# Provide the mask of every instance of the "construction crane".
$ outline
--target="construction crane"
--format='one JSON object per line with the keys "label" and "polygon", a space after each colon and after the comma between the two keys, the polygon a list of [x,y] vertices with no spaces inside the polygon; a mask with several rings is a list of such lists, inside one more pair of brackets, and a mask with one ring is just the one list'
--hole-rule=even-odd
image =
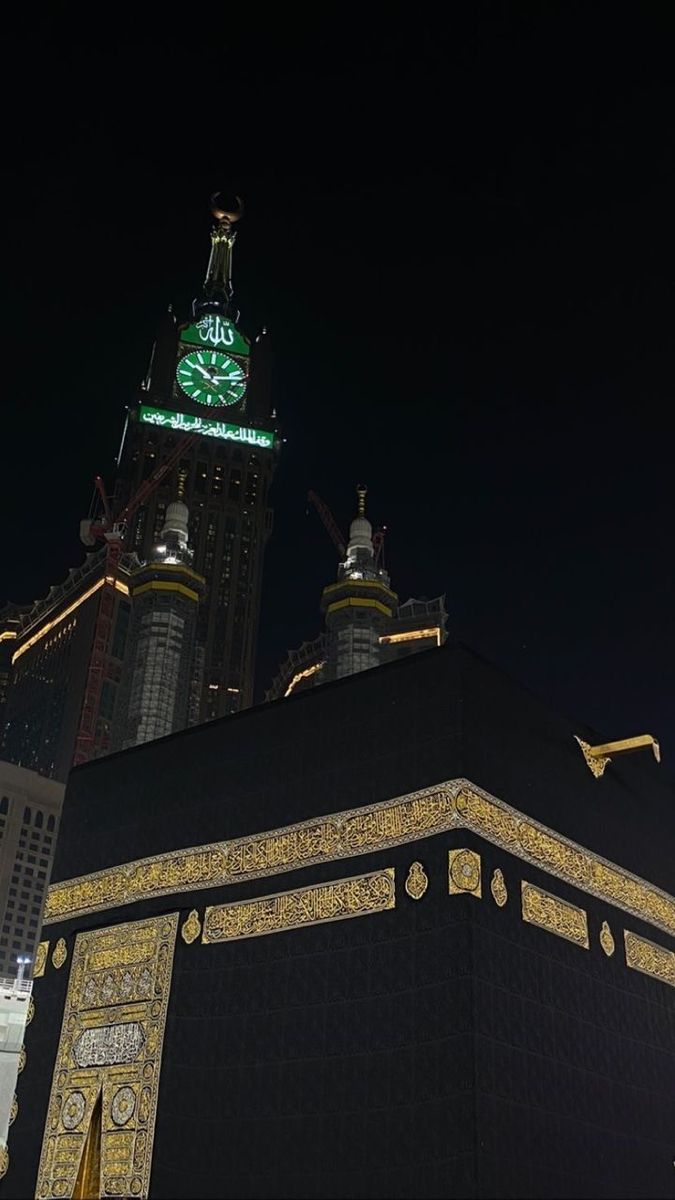
{"label": "construction crane", "polygon": [[384,541],[387,527],[384,526],[375,532],[373,537],[374,559],[376,567],[382,567],[384,570]]}
{"label": "construction crane", "polygon": [[339,558],[344,559],[346,552],[346,542],[335,520],[331,511],[328,507],[321,499],[315,491],[310,490],[307,497],[308,501],[314,506],[338,552]]}
{"label": "construction crane", "polygon": [[91,653],[73,761],[74,765],[89,761],[93,755],[102,690],[106,672],[114,612],[114,596],[123,544],[129,519],[148,499],[162,480],[178,462],[198,435],[190,432],[182,438],[167,457],[140,486],[122,510],[114,518],[111,512],[103,481],[99,475],[95,479],[95,487],[102,503],[103,515],[98,519],[81,521],[80,536],[85,545],[94,546],[99,539],[105,543],[106,549],[103,583],[96,620]]}
{"label": "construction crane", "polygon": [[[337,550],[340,560],[344,560],[346,553],[346,541],[335,520],[331,511],[315,491],[309,490],[307,498],[309,503],[311,503],[318,513],[327,531]],[[374,560],[377,567],[383,554],[384,541],[386,526],[376,532],[373,537]]]}

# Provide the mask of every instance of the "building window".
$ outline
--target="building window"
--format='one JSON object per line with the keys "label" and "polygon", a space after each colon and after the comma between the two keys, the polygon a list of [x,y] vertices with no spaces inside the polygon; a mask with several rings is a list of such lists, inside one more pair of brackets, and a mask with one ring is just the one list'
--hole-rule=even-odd
{"label": "building window", "polygon": [[241,493],[241,481],[242,473],[240,468],[233,468],[230,475],[228,498],[234,501],[238,501]]}

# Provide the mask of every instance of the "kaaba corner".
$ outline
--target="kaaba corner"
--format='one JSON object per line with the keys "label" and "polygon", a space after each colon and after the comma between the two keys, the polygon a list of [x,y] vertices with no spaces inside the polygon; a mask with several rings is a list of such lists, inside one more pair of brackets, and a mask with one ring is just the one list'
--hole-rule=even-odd
{"label": "kaaba corner", "polygon": [[623,744],[551,712],[541,700],[460,645],[450,644],[285,699],[243,711],[78,767],[69,779],[43,931],[2,1195],[14,1197],[529,1197],[672,1196],[675,1117],[675,900],[673,890],[674,787],[644,729]]}

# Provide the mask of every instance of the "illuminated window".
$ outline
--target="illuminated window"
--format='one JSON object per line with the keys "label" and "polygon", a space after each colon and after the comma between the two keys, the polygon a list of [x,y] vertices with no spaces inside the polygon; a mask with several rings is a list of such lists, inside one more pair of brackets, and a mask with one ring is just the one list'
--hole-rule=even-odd
{"label": "illuminated window", "polygon": [[229,500],[237,501],[240,499],[241,491],[241,477],[242,473],[240,468],[233,468],[231,472],[230,477],[228,496]]}

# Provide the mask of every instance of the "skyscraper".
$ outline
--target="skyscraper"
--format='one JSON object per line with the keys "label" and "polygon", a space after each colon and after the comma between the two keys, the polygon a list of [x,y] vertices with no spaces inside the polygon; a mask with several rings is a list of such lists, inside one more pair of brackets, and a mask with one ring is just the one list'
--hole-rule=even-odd
{"label": "skyscraper", "polygon": [[390,578],[380,561],[381,539],[374,540],[372,526],[365,513],[366,488],[358,487],[358,513],[351,523],[349,539],[338,567],[338,581],[325,586],[321,599],[321,609],[325,617],[325,632],[311,642],[306,642],[297,650],[290,651],[266,695],[266,700],[274,700],[328,681],[345,677],[421,650],[441,646],[445,641],[447,616],[443,595],[431,601],[411,599],[401,604],[391,586]]}
{"label": "skyscraper", "polygon": [[0,761],[0,962],[0,976],[15,976],[18,956],[34,958],[39,938],[43,910],[50,878],[64,792],[64,785],[7,762]]}
{"label": "skyscraper", "polygon": [[198,616],[196,641],[201,673],[198,719],[204,720],[240,710],[252,703],[254,666],[261,596],[264,548],[272,527],[269,489],[276,465],[279,442],[276,419],[271,406],[268,338],[263,331],[252,344],[239,328],[239,315],[233,300],[232,255],[241,203],[228,204],[221,196],[213,196],[211,250],[204,285],[194,304],[190,320],[180,323],[168,312],[154,347],[149,371],[130,415],[116,492],[118,504],[124,504],[187,431],[197,434],[174,472],[169,473],[128,525],[126,546],[145,561],[164,524],[167,507],[175,493],[177,471],[184,472],[184,499],[190,511],[189,541],[194,550],[194,569],[206,579],[206,595]]}
{"label": "skyscraper", "polygon": [[[228,205],[218,194],[212,198],[213,225],[206,279],[188,320],[179,324],[171,311],[166,316],[152,352],[149,370],[129,414],[112,507],[102,522],[83,521],[82,538],[91,547],[102,537],[108,548],[92,553],[43,599],[30,606],[10,604],[0,611],[0,754],[15,763],[64,781],[73,762],[87,761],[117,747],[241,709],[252,703],[255,650],[260,607],[264,548],[273,524],[268,495],[280,444],[270,398],[269,346],[264,332],[252,343],[239,329],[232,288],[232,253],[241,204]],[[133,685],[127,672],[122,711],[121,688],[132,606],[129,577],[141,566],[144,578],[134,575],[134,598],[140,610],[134,626],[133,655],[152,656],[154,671],[137,669]],[[163,715],[141,712],[145,698],[150,698],[150,676],[162,679]],[[175,528],[178,483],[181,507],[190,508],[185,541]],[[174,554],[153,552],[163,531],[176,541]],[[165,619],[172,628],[168,641],[158,635]],[[194,563],[186,561],[187,546],[194,547]],[[160,650],[173,660],[159,664]],[[181,649],[176,659],[179,625]]]}

